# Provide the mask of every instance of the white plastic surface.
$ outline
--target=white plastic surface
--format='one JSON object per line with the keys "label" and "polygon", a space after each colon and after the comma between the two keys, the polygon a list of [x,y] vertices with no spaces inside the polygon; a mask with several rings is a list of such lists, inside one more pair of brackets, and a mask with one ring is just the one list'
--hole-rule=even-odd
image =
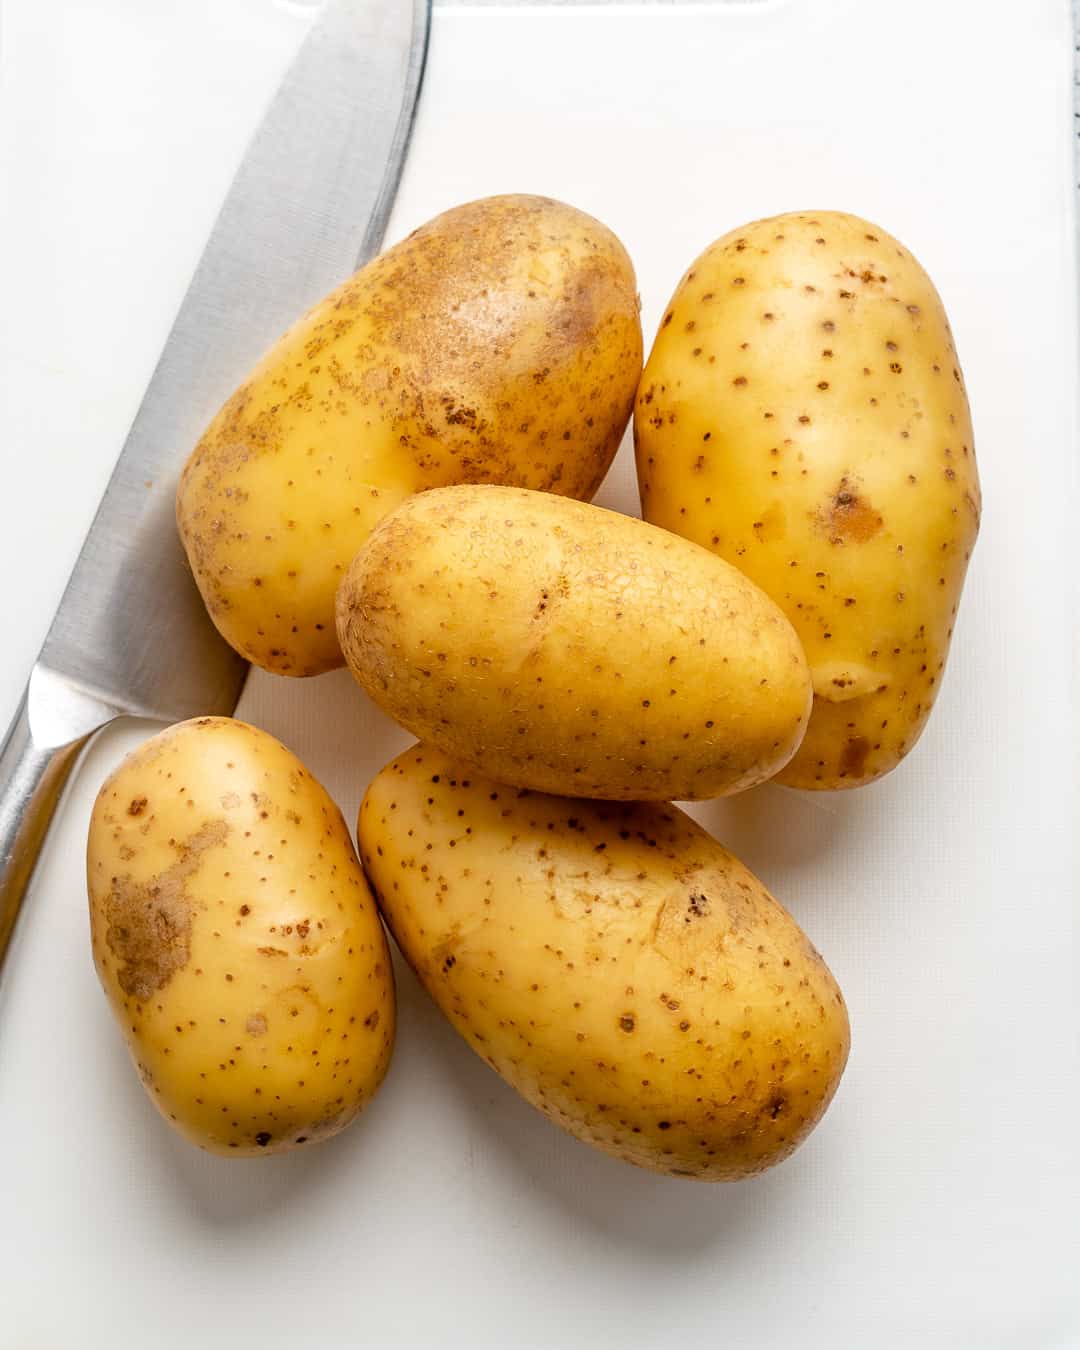
{"label": "white plastic surface", "polygon": [[[622,236],[638,266],[647,338],[683,268],[712,237],[761,214],[807,206],[856,210],[900,235],[930,270],[949,309],[972,398],[986,509],[942,695],[922,744],[890,779],[855,795],[802,795],[771,787],[697,812],[789,905],[829,960],[849,999],[855,1048],[836,1102],[809,1143],[777,1171],[731,1188],[656,1178],[591,1152],[536,1115],[457,1040],[402,971],[399,1050],[382,1094],[353,1129],[314,1152],[248,1163],[213,1159],[172,1138],[142,1094],[98,988],[89,958],[81,862],[95,784],[148,727],[111,732],[92,751],[51,841],[0,994],[0,1348],[10,1350],[350,1347],[730,1347],[734,1350],[1070,1350],[1080,1344],[1080,951],[1078,917],[1076,326],[1068,0],[779,0],[717,7],[437,10],[422,108],[390,239],[461,199],[509,189],[552,193],[596,213]],[[0,722],[10,713],[245,139],[302,29],[304,7],[256,0],[4,0],[0,108],[0,470]],[[253,677],[240,712],[283,737],[325,781],[351,818],[368,777],[405,740],[339,673],[303,684]],[[632,464],[625,447],[600,500],[634,511]]]}

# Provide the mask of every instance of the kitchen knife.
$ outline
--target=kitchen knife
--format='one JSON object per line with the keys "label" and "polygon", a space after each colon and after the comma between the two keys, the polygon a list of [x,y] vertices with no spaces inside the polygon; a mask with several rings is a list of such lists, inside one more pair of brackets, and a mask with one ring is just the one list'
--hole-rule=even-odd
{"label": "kitchen knife", "polygon": [[0,964],[49,825],[76,760],[94,732],[121,715],[168,721],[234,711],[248,667],[226,644],[207,616],[183,556],[174,521],[174,493],[180,466],[212,415],[273,339],[348,274],[378,251],[399,181],[426,55],[431,0],[330,0],[304,40],[236,174],[110,480],[0,753]]}

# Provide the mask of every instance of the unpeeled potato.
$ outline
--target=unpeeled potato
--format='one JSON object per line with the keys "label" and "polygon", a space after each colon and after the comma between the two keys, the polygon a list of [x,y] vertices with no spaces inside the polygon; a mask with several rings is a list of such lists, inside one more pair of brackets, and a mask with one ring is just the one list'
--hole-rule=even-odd
{"label": "unpeeled potato", "polygon": [[541,1112],[582,1140],[631,1163],[663,1173],[726,1182],[758,1173],[790,1155],[820,1119],[837,1088],[849,1050],[848,1017],[839,988],[810,941],[754,875],[674,806],[599,803],[515,791],[428,746],[418,745],[398,756],[372,781],[361,807],[358,832],[363,862],[395,940],[435,1002],[471,1047]]}
{"label": "unpeeled potato", "polygon": [[777,602],[799,633],[811,667],[815,698],[807,735],[778,781],[801,788],[843,788],[868,783],[892,769],[920,737],[940,686],[966,570],[979,528],[980,492],[967,397],[948,321],[932,282],[909,251],[877,225],[833,211],[776,216],[736,229],[709,247],[684,276],[665,313],[640,384],[635,411],[637,462],[644,518],[698,542],[740,568]]}
{"label": "unpeeled potato", "polygon": [[215,625],[238,652],[266,670],[293,676],[314,675],[343,663],[333,624],[335,589],[351,558],[380,518],[415,491],[450,483],[505,482],[581,498],[592,497],[612,460],[629,418],[641,365],[642,345],[634,269],[619,240],[601,223],[568,205],[537,196],[500,196],[472,202],[442,214],[368,264],[294,325],[275,345],[212,421],[184,468],[177,497],[177,521],[193,574]]}
{"label": "unpeeled potato", "polygon": [[371,698],[406,728],[504,783],[578,796],[636,800],[697,799],[737,793],[772,776],[791,758],[803,735],[812,695],[804,656],[791,624],[761,590],[734,568],[693,543],[624,515],[546,493],[496,486],[454,486],[417,494],[381,523],[352,562],[338,596],[338,633],[352,673]]}
{"label": "unpeeled potato", "polygon": [[99,790],[90,825],[87,858],[92,946],[97,972],[144,1085],[161,1114],[189,1141],[227,1157],[278,1152],[327,1138],[347,1125],[376,1093],[389,1063],[396,1025],[393,977],[385,936],[342,817],[322,787],[288,750],[264,731],[228,718],[208,717],[178,724],[151,738],[126,758]]}

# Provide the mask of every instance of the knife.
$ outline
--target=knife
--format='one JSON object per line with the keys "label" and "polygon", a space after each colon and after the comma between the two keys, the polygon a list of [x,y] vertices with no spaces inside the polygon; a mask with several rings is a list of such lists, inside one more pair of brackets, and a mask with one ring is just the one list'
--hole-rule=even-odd
{"label": "knife", "polygon": [[93,521],[0,754],[0,966],[49,826],[78,757],[96,731],[124,714],[169,722],[204,714],[231,714],[239,699],[248,667],[219,636],[204,609],[180,546],[174,519],[174,493],[181,464],[211,416],[275,337],[379,248],[399,181],[425,63],[431,0],[328,0],[290,66],[236,174]]}

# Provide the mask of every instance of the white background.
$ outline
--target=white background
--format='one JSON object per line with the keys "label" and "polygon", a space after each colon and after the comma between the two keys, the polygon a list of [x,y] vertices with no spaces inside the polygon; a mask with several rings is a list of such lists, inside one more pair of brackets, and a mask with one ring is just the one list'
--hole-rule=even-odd
{"label": "white background", "polygon": [[[678,276],[705,243],[740,222],[785,208],[842,208],[868,215],[907,241],[937,281],[951,315],[973,402],[986,508],[946,681],[927,734],[907,763],[878,786],[842,797],[764,789],[698,813],[786,901],[825,954],[849,998],[855,1046],[839,1096],[818,1131],[790,1162],[754,1182],[719,1188],[651,1176],[591,1152],[530,1111],[442,1023],[404,972],[398,1054],[380,1098],[350,1131],[314,1152],[247,1163],[208,1158],[171,1136],[142,1094],[94,978],[87,939],[81,851],[96,782],[147,727],[109,732],[91,752],[51,841],[0,991],[0,1348],[143,1347],[664,1347],[688,1342],[752,1350],[1066,1350],[1080,1345],[1080,1104],[1077,810],[1076,359],[1067,0],[765,0],[722,6],[439,9],[417,130],[389,240],[457,201],[507,189],[553,193],[597,214],[622,236],[638,266],[647,339]],[[242,0],[3,0],[0,114],[0,723],[10,714],[243,145],[304,27],[303,5]],[[352,817],[367,779],[405,739],[338,673],[302,685],[256,676],[240,709],[300,752]],[[626,445],[600,500],[636,510]]]}

